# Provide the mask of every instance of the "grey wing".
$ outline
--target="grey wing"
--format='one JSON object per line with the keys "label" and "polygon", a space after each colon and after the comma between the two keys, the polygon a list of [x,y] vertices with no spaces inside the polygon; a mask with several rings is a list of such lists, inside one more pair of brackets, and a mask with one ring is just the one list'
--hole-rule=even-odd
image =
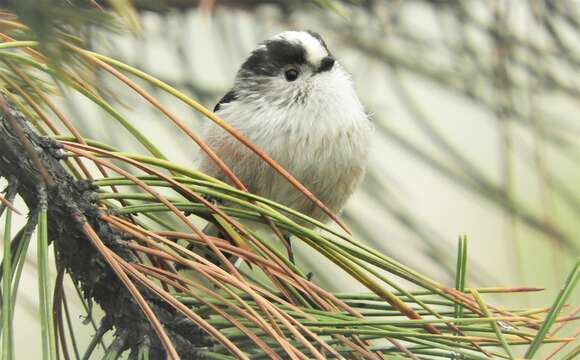
{"label": "grey wing", "polygon": [[215,106],[213,110],[213,112],[218,112],[216,111],[220,110],[221,105],[228,103],[236,99],[237,97],[237,95],[234,90],[230,90],[225,94]]}
{"label": "grey wing", "polygon": [[[206,122],[202,132],[203,139],[222,159],[228,163],[227,154],[221,145],[227,144],[222,137],[224,136],[223,130],[218,128],[216,125],[211,122]],[[198,163],[201,171],[211,176],[213,176],[221,180],[226,181],[225,175],[221,169],[204,152],[200,152],[198,156]],[[225,94],[214,107],[213,112],[218,112],[221,108],[223,104],[229,103],[237,99],[237,93],[232,89]],[[227,164],[231,166],[232,164]]]}

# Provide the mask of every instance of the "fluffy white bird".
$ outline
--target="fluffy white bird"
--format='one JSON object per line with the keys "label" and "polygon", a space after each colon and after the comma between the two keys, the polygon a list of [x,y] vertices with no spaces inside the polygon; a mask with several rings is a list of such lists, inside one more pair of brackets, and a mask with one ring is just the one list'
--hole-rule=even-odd
{"label": "fluffy white bird", "polygon": [[[350,75],[332,55],[320,35],[311,31],[287,31],[265,41],[253,51],[238,71],[233,88],[217,104],[214,111],[280,164],[312,192],[336,214],[340,211],[363,177],[373,128],[357,96]],[[319,208],[249,149],[244,146],[215,124],[208,122],[203,131],[203,138],[248,188],[251,192],[288,206],[318,220],[327,221],[327,216]],[[200,161],[201,171],[227,182],[226,176],[209,157],[203,154]]]}

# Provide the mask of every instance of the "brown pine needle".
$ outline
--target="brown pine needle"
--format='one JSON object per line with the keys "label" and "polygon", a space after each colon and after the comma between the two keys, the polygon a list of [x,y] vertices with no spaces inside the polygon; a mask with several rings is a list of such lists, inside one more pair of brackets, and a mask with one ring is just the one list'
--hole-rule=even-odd
{"label": "brown pine needle", "polygon": [[172,342],[164,330],[162,325],[137,288],[120,266],[118,261],[114,256],[114,255],[102,242],[98,235],[90,225],[83,218],[82,227],[84,232],[117,275],[119,279],[126,287],[150,322],[153,328],[157,334],[167,353],[169,358],[173,360],[178,360],[180,358],[175,349]]}
{"label": "brown pine needle", "polygon": [[[147,265],[135,264],[135,268],[146,274],[156,277],[160,281],[170,284],[174,287],[203,303],[219,314],[244,333],[250,338],[267,354],[273,359],[281,359],[267,344],[250,330],[238,321],[232,316],[212,303],[199,296],[188,288],[178,283],[183,281],[188,285],[202,291],[203,293],[211,295],[222,303],[227,305],[243,315],[250,315],[224,298],[214,291],[207,287],[202,286],[189,279],[183,279],[174,274]],[[251,319],[251,316],[246,316],[246,318]]]}
{"label": "brown pine needle", "polygon": [[0,202],[10,209],[15,213],[22,216],[22,214],[13,204],[0,194]]}

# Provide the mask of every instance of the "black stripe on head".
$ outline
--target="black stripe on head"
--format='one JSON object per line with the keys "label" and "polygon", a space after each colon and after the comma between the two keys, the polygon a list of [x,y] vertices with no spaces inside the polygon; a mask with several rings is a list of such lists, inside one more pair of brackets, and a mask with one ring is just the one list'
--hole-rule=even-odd
{"label": "black stripe on head", "polygon": [[288,65],[294,64],[301,65],[306,63],[306,51],[302,45],[282,39],[270,40],[265,42],[263,47],[256,49],[242,65],[241,70],[259,75],[272,76],[276,76]]}
{"label": "black stripe on head", "polygon": [[328,49],[327,45],[321,36],[316,32],[311,30],[307,30],[306,32],[318,40],[323,47],[324,47],[328,54],[330,54],[330,52]]}

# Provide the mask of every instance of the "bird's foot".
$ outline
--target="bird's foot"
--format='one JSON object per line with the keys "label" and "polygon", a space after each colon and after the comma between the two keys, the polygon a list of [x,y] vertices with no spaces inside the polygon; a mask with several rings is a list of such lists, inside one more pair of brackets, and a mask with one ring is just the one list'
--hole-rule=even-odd
{"label": "bird's foot", "polygon": [[294,265],[295,265],[295,261],[294,254],[292,247],[291,239],[291,235],[287,233],[284,233],[283,236],[284,245],[285,245],[287,252],[289,261]]}

